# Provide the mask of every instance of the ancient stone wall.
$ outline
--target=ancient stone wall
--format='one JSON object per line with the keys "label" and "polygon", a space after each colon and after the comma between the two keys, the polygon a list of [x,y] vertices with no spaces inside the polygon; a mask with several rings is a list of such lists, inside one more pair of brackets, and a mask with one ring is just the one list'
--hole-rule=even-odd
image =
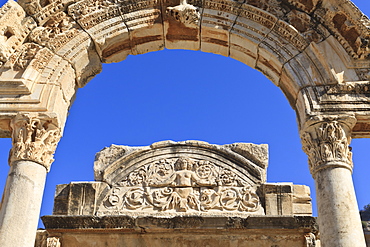
{"label": "ancient stone wall", "polygon": [[82,244],[90,246],[115,246],[124,244],[128,246],[182,246],[186,244],[197,246],[212,243],[212,246],[231,246],[236,243],[245,246],[271,246],[274,242],[281,246],[311,246],[316,243],[317,231],[312,212],[310,191],[307,186],[288,183],[266,183],[266,171],[268,163],[268,154],[267,145],[258,145],[246,143],[238,143],[226,145],[213,145],[205,142],[193,141],[178,142],[164,141],[145,147],[112,146],[104,149],[96,155],[95,166],[95,182],[74,182],[57,186],[53,215],[42,218],[46,228],[46,232],[39,232],[37,246],[41,246],[49,241],[57,241],[63,246],[78,246]]}

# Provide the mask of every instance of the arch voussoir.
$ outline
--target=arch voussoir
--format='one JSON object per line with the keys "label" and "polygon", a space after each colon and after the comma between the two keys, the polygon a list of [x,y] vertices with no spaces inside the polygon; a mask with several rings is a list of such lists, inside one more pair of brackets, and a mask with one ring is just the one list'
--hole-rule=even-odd
{"label": "arch voussoir", "polygon": [[131,51],[133,55],[142,54],[153,51],[163,50],[164,48],[163,26],[162,7],[161,9],[162,4],[160,0],[148,0],[134,1],[122,0],[118,2],[123,20],[128,30],[130,39],[130,43]]}
{"label": "arch voussoir", "polygon": [[203,22],[201,18],[204,11],[203,7],[205,3],[201,0],[183,0],[179,1],[175,0],[166,1],[162,0],[162,7],[163,27],[163,33],[165,41],[165,48],[170,49],[176,49],[199,50],[201,49],[201,29],[200,27]]}
{"label": "arch voussoir", "polygon": [[[131,49],[129,40],[129,35],[127,27],[122,17],[119,5],[108,1],[103,1],[94,2],[85,0],[83,1],[79,1],[68,6],[68,13],[91,38],[94,42],[96,50],[103,62],[118,62],[124,60],[128,54],[131,54]],[[123,47],[122,44],[126,44],[126,47]]]}
{"label": "arch voussoir", "polygon": [[[219,1],[206,0],[204,3],[204,8],[202,16],[201,29],[201,50],[205,52],[209,52],[226,56],[230,56],[231,32],[234,28],[234,26],[242,10],[243,2],[239,1]],[[221,13],[220,10],[224,10]]]}

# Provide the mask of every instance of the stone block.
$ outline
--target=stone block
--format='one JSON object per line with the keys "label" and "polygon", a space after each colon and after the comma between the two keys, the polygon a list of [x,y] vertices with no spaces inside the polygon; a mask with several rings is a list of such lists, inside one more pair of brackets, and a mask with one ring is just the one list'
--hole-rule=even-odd
{"label": "stone block", "polygon": [[266,215],[305,215],[312,216],[312,209],[310,193],[310,187],[303,185],[294,185],[291,183],[267,183],[262,185],[263,197]]}
{"label": "stone block", "polygon": [[131,54],[135,55],[139,54],[143,54],[148,52],[161,50],[164,48],[163,19],[163,13],[165,13],[161,11],[162,2],[158,0],[154,0],[146,1],[145,0],[135,1],[123,0],[119,1],[121,14],[125,24],[127,27],[130,39]]}
{"label": "stone block", "polygon": [[117,246],[152,246],[157,247],[204,246],[227,247],[239,246],[252,247],[269,247],[273,246],[286,247],[294,246],[298,247],[317,246],[318,242],[316,241],[317,229],[315,218],[302,216],[251,216],[247,218],[231,217],[202,217],[198,216],[186,217],[172,217],[168,218],[158,217],[139,217],[117,216],[94,217],[90,216],[44,216],[42,219],[47,232],[40,231],[35,247],[41,247],[47,240],[59,243],[63,246],[73,247],[82,245],[89,246],[106,246],[110,247]]}
{"label": "stone block", "polygon": [[310,189],[308,186],[302,185],[293,185],[293,214],[296,215],[306,215],[311,216],[312,214],[312,206],[311,202]]}
{"label": "stone block", "polygon": [[267,183],[263,184],[262,188],[264,196],[265,208],[266,215],[293,215],[293,183]]}
{"label": "stone block", "polygon": [[96,211],[96,199],[99,194],[101,190],[108,186],[106,183],[100,182],[75,182],[68,184],[62,184],[57,186],[54,203],[53,215],[94,215]]}
{"label": "stone block", "polygon": [[202,7],[202,1],[189,1],[189,3],[185,0],[180,1],[178,0],[170,0],[168,1],[163,1],[162,5],[163,31],[164,29],[165,47],[168,49],[176,49],[199,50],[201,42],[200,34],[200,30]]}
{"label": "stone block", "polygon": [[99,9],[97,6],[99,5],[95,2],[93,5],[91,1],[80,1],[74,4],[73,4],[68,7],[68,12],[81,26],[90,36],[94,41],[96,50],[104,62],[108,63],[113,62],[118,62],[124,60],[128,54],[131,54],[130,38],[128,29],[122,17],[122,14],[118,4],[111,2],[98,2],[102,5]]}

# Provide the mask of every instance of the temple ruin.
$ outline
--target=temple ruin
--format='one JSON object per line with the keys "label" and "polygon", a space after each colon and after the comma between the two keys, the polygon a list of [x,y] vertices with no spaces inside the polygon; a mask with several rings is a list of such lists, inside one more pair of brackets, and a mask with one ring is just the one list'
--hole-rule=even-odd
{"label": "temple ruin", "polygon": [[[260,71],[279,87],[296,113],[303,149],[308,157],[310,170],[316,185],[320,241],[322,246],[364,247],[365,243],[352,180],[352,153],[349,147],[352,138],[370,138],[370,55],[370,21],[350,0],[247,0],[243,1],[223,0],[81,0],[9,0],[0,10],[0,138],[12,138],[12,147],[9,158],[10,169],[0,208],[0,246],[34,246],[35,237],[46,176],[54,159],[53,154],[62,135],[70,106],[78,88],[84,87],[94,76],[101,72],[101,64],[123,61],[128,56],[166,49],[200,50],[233,58]],[[163,179],[155,179],[156,174],[133,189],[133,181],[128,178],[129,174],[140,174],[141,167],[148,173],[160,160],[130,168],[126,173],[108,162],[96,167],[96,185],[72,184],[58,187],[57,205],[66,205],[44,219],[49,230],[57,233],[58,218],[72,219],[74,214],[80,221],[59,222],[61,228],[66,225],[114,228],[127,227],[134,232],[151,225],[161,233],[169,228],[179,228],[184,220],[192,226],[189,231],[209,229],[216,235],[218,227],[249,230],[248,225],[257,225],[262,215],[271,219],[258,229],[259,233],[269,227],[293,225],[301,234],[308,234],[304,244],[314,246],[314,224],[300,221],[274,223],[273,219],[287,215],[292,219],[311,216],[294,216],[294,200],[289,203],[289,213],[283,213],[285,206],[277,206],[276,211],[269,211],[266,203],[268,185],[264,185],[263,170],[256,159],[248,160],[241,170],[238,161],[219,163],[190,153],[184,156],[176,154],[163,160],[172,175]],[[98,193],[105,191],[97,201],[102,203],[93,207],[67,196],[63,199],[63,191],[74,190]],[[220,176],[229,166],[239,170],[231,171],[240,182],[226,187]],[[188,216],[186,212],[216,214],[219,219],[239,219],[235,221],[209,221],[213,216],[204,219]],[[208,163],[216,178],[204,179],[196,169]],[[45,234],[47,246],[57,246],[67,240]],[[306,191],[293,185],[283,185],[290,197]],[[220,199],[224,190],[234,194],[238,194],[239,199],[232,202]],[[140,205],[138,199],[146,216],[135,217],[126,212]],[[176,212],[170,221],[163,220],[167,210]],[[229,147],[224,147],[231,156],[243,155]],[[100,181],[109,182],[110,189],[97,186]],[[197,199],[202,197],[206,201],[207,195],[213,198],[208,204]],[[72,202],[80,206],[79,210],[67,207]],[[202,143],[197,146],[206,145],[212,154],[214,146]],[[160,218],[157,212],[159,207],[164,212]],[[145,200],[139,194],[146,189]],[[95,216],[86,216],[85,211]],[[229,215],[222,215],[225,209]]]}

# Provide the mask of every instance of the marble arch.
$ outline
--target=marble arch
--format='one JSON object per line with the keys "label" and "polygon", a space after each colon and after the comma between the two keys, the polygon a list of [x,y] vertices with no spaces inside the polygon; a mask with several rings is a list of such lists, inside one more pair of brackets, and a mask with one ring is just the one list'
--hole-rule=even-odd
{"label": "marble arch", "polygon": [[[297,114],[303,147],[309,158],[310,168],[317,185],[319,221],[323,244],[327,246],[365,246],[351,178],[352,164],[351,152],[348,146],[352,137],[370,137],[369,97],[370,93],[370,21],[350,0],[263,0],[259,1],[249,0],[238,1],[226,0],[94,0],[21,0],[17,2],[10,0],[0,10],[0,137],[12,137],[13,145],[9,159],[11,171],[3,197],[0,215],[0,245],[6,246],[15,241],[6,231],[12,231],[14,236],[23,235],[22,243],[17,246],[32,246],[46,173],[53,161],[53,153],[62,134],[68,111],[76,91],[101,71],[101,63],[121,62],[130,54],[140,54],[163,49],[180,49],[199,50],[231,57],[259,70],[281,89]],[[29,209],[18,212],[11,210],[17,204],[32,204]],[[21,222],[26,222],[13,229],[9,228],[15,217]],[[25,191],[29,192],[29,197],[20,196]]]}

